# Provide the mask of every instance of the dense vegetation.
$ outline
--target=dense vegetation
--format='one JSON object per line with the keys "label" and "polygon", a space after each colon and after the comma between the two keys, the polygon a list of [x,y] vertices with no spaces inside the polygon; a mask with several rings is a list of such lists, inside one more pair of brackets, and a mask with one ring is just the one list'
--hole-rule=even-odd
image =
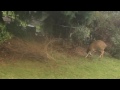
{"label": "dense vegetation", "polygon": [[[43,36],[49,37],[60,38],[61,38],[68,41],[74,45],[79,45],[83,46],[88,43],[88,44],[90,43],[86,42],[86,38],[89,37],[91,41],[92,40],[95,39],[99,39],[103,40],[108,43],[108,52],[113,56],[117,58],[120,58],[120,50],[119,52],[120,46],[120,40],[119,36],[120,32],[119,27],[120,19],[119,21],[120,16],[120,12],[118,11],[0,11],[0,39],[1,43],[7,40],[7,39],[11,39],[13,36],[24,37],[28,37],[26,36],[33,37],[32,35],[27,33],[25,30],[26,26],[30,24],[34,25],[38,31],[38,32],[42,32]],[[4,21],[2,17],[6,17],[6,16],[11,18],[10,24],[6,23],[6,21]]]}

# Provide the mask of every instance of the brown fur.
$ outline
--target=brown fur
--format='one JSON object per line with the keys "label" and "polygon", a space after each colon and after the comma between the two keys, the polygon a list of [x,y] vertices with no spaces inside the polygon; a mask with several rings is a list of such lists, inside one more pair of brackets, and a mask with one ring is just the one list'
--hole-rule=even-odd
{"label": "brown fur", "polygon": [[104,51],[107,46],[104,41],[100,40],[95,40],[97,41],[93,41],[89,46],[87,50],[87,53],[86,58],[90,55],[91,55],[92,52],[99,51],[101,52],[100,57],[99,55],[100,58],[103,57],[104,53]]}

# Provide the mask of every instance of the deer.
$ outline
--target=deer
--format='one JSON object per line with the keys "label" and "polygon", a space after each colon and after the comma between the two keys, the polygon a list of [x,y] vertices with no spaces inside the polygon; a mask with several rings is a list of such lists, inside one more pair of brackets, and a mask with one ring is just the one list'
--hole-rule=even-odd
{"label": "deer", "polygon": [[89,46],[87,50],[87,55],[84,57],[87,58],[90,54],[92,57],[92,53],[98,51],[102,53],[100,55],[99,58],[102,58],[104,54],[105,51],[104,51],[107,46],[105,42],[101,40],[96,40],[92,42]]}

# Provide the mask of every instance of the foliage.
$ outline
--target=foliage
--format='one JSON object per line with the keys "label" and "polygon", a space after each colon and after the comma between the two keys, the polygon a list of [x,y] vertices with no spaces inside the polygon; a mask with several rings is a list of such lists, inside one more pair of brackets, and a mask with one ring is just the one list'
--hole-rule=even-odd
{"label": "foliage", "polygon": [[114,48],[109,47],[109,51],[118,53],[119,51],[116,52],[116,51],[119,47],[120,43],[119,36],[120,32],[119,28],[120,28],[119,22],[120,24],[120,11],[2,11],[2,13],[0,15],[1,18],[3,12],[3,16],[10,16],[13,20],[14,18],[14,24],[10,27],[12,28],[7,28],[7,30],[9,29],[14,34],[17,36],[27,35],[23,30],[23,28],[27,26],[28,24],[32,24],[36,26],[39,30],[37,31],[42,31],[48,36],[52,36],[54,37],[68,39],[71,35],[72,41],[73,42],[78,42],[83,43],[87,37],[93,36],[92,37],[92,38],[104,40],[106,42],[111,44]]}
{"label": "foliage", "polygon": [[94,35],[93,35],[95,39],[99,39],[104,40],[104,41],[109,43],[110,45],[111,43],[111,47],[108,47],[111,55],[117,57],[115,58],[120,58],[117,56],[120,56],[120,51],[119,53],[120,46],[119,48],[120,44],[120,35],[119,37],[120,33],[120,28],[119,30],[120,26],[119,24],[120,22],[120,12],[118,11],[119,12],[113,11],[97,11],[93,13],[89,22],[88,27],[93,29],[92,30],[92,31]]}
{"label": "foliage", "polygon": [[113,47],[111,48],[111,52],[112,56],[117,58],[120,59],[120,31],[118,32],[117,30],[116,35],[115,33],[111,39],[113,43]]}
{"label": "foliage", "polygon": [[12,38],[12,36],[8,31],[7,33],[5,25],[1,24],[0,25],[0,43],[1,43],[7,40]]}
{"label": "foliage", "polygon": [[45,31],[46,31],[56,37],[62,36],[60,37],[63,38],[68,38],[70,34],[72,27],[75,27],[73,26],[78,27],[80,25],[84,24],[87,19],[87,16],[88,18],[90,12],[84,11],[85,12],[81,11],[55,11],[57,12],[53,11],[49,11],[51,12],[46,12],[50,15],[43,21],[44,23],[44,27]]}
{"label": "foliage", "polygon": [[84,43],[86,38],[89,37],[90,33],[90,29],[85,26],[86,25],[82,25],[78,27],[74,30],[76,31],[72,33],[70,38],[73,40],[71,41],[75,43],[74,44],[80,43],[78,45],[82,43]]}
{"label": "foliage", "polygon": [[[10,17],[16,21],[20,22],[18,23],[14,23],[14,27],[15,26],[18,24],[23,26],[27,26],[27,24],[29,24],[35,21],[35,20],[38,21],[39,24],[36,27],[40,26],[40,29],[43,30],[44,30],[44,32],[51,36],[51,35],[55,37],[68,38],[71,31],[71,27],[76,26],[78,26],[84,23],[89,19],[90,11],[3,11],[3,16],[8,16]],[[64,26],[68,26],[70,28],[62,27]]]}

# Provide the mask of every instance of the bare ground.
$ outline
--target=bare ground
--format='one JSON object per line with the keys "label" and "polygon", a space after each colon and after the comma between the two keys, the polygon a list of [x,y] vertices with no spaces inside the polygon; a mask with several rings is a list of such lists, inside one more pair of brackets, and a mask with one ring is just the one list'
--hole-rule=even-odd
{"label": "bare ground", "polygon": [[77,47],[73,48],[69,45],[67,43],[63,45],[63,43],[58,39],[48,39],[44,40],[44,42],[33,40],[29,41],[25,40],[15,37],[13,38],[12,39],[5,42],[0,45],[0,59],[1,61],[5,59],[14,60],[18,59],[17,60],[21,59],[19,60],[25,59],[40,60],[54,59],[55,58],[51,56],[52,51],[61,52],[59,53],[64,53],[69,56],[76,56],[80,57],[81,56],[85,56],[86,54],[86,49],[82,47]]}

